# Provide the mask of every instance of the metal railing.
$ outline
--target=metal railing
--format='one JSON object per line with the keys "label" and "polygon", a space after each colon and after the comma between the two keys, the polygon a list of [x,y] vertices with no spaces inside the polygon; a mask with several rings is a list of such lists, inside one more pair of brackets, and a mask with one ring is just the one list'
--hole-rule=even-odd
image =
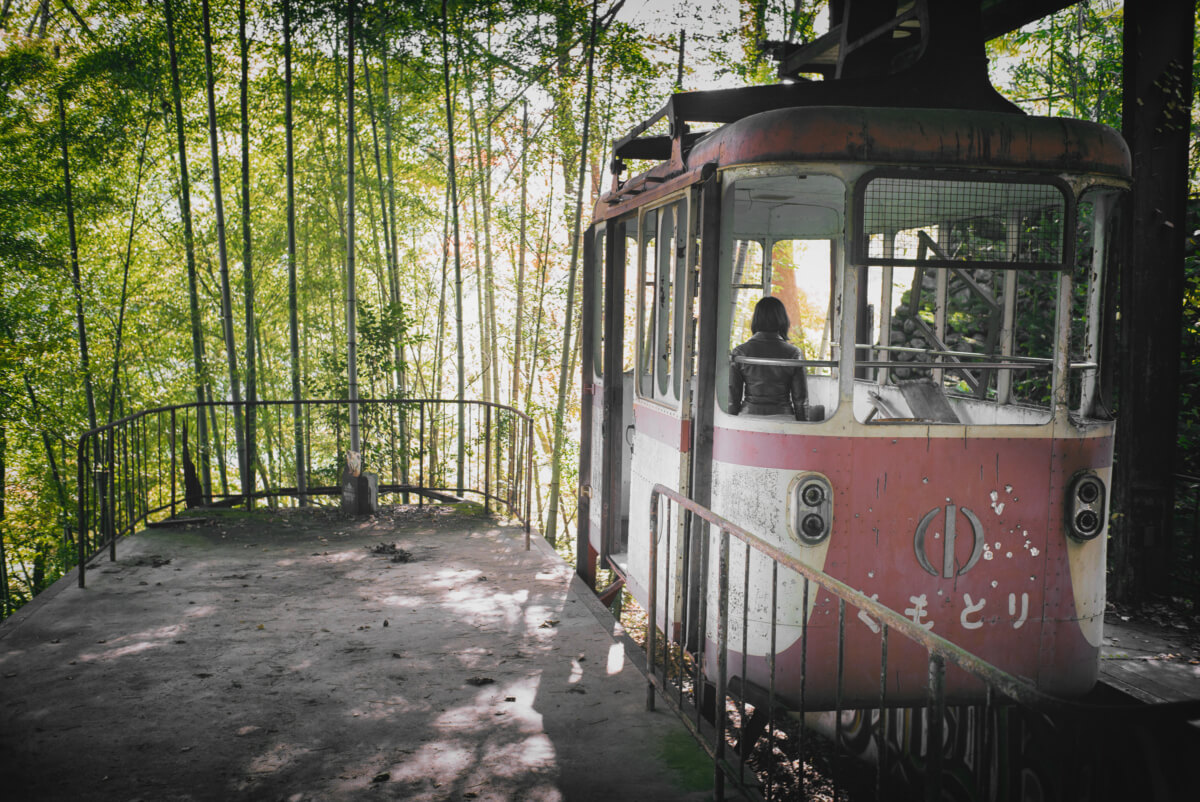
{"label": "metal railing", "polygon": [[[252,411],[248,403],[219,402],[165,406],[136,413],[81,435],[77,452],[79,585],[83,587],[87,563],[106,549],[114,561],[117,540],[149,522],[169,518],[185,507],[226,506],[263,500],[306,505],[341,493],[340,479],[349,447],[348,400],[258,401],[253,406],[256,432],[251,481],[242,487],[234,416]],[[527,540],[531,524],[533,429],[531,418],[509,407],[488,402],[435,399],[359,399],[362,469],[379,474],[378,497],[455,500],[471,496],[490,510],[496,505],[524,524]],[[304,461],[303,483],[296,464]]]}
{"label": "metal railing", "polygon": [[[744,791],[768,799],[806,799],[804,743],[815,714],[806,710],[805,674],[836,670],[836,709],[820,716],[820,734],[831,737],[836,751],[861,757],[873,752],[876,773],[868,796],[908,798],[922,789],[927,800],[942,800],[944,791],[955,798],[997,799],[1021,797],[1029,782],[1038,781],[1044,799],[1088,798],[1115,771],[1122,782],[1146,782],[1130,767],[1139,737],[1150,743],[1145,728],[1173,732],[1180,727],[1193,745],[1198,735],[1186,722],[1200,717],[1200,700],[1159,706],[1057,699],[986,662],[873,599],[784,552],[702,506],[659,484],[651,492],[647,640],[647,709],[653,710],[658,693],[677,711],[714,760],[716,799],[723,799],[726,778]],[[798,705],[787,706],[776,692],[776,635],[780,625],[779,587],[801,581],[803,611],[821,590],[837,600],[837,666],[808,663],[808,625],[802,627]],[[875,620],[880,646],[878,709],[843,709],[845,621],[856,610]],[[741,660],[740,677],[746,677],[748,601],[751,596],[751,558],[769,562],[769,648],[766,658],[769,686],[760,689],[729,678],[730,650]],[[928,695],[925,709],[902,709],[889,698],[888,637],[897,634],[928,652]],[[947,666],[981,680],[986,701],[973,707],[946,704]],[[784,718],[798,725],[799,769],[790,785],[779,779],[782,734],[773,723]],[[1039,728],[1055,733],[1050,746],[1039,745],[1034,768],[1014,764],[1014,741]],[[889,738],[925,749],[922,755],[901,757]],[[741,562],[742,586],[731,591],[731,563]],[[730,620],[740,624],[741,644],[730,645]],[[716,582],[715,593],[702,582],[690,582],[689,572]],[[664,553],[667,569],[659,579],[659,553]],[[839,797],[836,765],[833,772],[833,798]],[[659,599],[665,599],[665,620],[659,621]],[[715,581],[708,566],[713,555],[717,559]],[[716,666],[710,664],[714,635]],[[907,778],[908,785],[897,784],[898,774]]]}

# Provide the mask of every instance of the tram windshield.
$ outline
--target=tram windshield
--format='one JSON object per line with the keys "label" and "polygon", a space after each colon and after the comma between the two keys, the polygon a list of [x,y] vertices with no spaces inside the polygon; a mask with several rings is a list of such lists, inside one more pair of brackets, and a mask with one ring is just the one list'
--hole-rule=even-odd
{"label": "tram windshield", "polygon": [[[1103,282],[1112,204],[1108,195],[1097,195],[1076,207],[1068,190],[1057,182],[911,178],[884,174],[859,182],[860,238],[852,244],[858,264],[865,264],[867,304],[860,302],[857,360],[856,417],[865,422],[932,422],[978,424],[1034,424],[1049,421],[1055,404],[1068,404],[1080,418],[1106,415],[1097,402]],[[1070,223],[1079,225],[1078,258],[1071,264],[1068,234]]]}
{"label": "tram windshield", "polygon": [[[754,304],[767,295],[782,300],[790,322],[788,339],[801,353],[788,363],[806,370],[811,422],[830,419],[841,399],[852,400],[855,418],[866,423],[939,423],[977,425],[1043,424],[1063,407],[1077,420],[1111,418],[1103,392],[1103,357],[1106,275],[1115,275],[1121,192],[1099,186],[1077,197],[1072,187],[1058,178],[876,170],[854,184],[852,236],[846,237],[846,186],[838,177],[799,173],[747,176],[731,182],[723,194],[721,269],[726,295],[719,307],[720,354],[750,340]],[[717,359],[718,406],[730,413],[738,409],[728,384],[730,361]],[[839,365],[854,374],[839,381]],[[742,348],[736,359],[753,364]]]}

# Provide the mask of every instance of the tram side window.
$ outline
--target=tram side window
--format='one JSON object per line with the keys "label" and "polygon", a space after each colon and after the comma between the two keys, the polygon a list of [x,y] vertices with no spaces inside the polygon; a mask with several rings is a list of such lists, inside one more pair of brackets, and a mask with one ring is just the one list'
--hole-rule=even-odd
{"label": "tram side window", "polygon": [[605,289],[606,285],[605,274],[605,255],[606,233],[604,225],[595,228],[594,257],[591,267],[593,272],[595,292],[591,300],[594,312],[592,317],[593,323],[593,372],[596,378],[603,377],[604,369],[603,357],[604,351],[604,329]]}
{"label": "tram side window", "polygon": [[681,238],[677,237],[676,219],[683,208],[682,202],[662,210],[660,228],[658,262],[658,282],[655,294],[655,316],[656,384],[654,389],[656,397],[671,401],[676,297],[673,288],[676,279],[677,253]]}
{"label": "tram side window", "polygon": [[1075,264],[1072,275],[1072,284],[1068,398],[1069,408],[1081,418],[1111,419],[1115,411],[1109,391],[1111,382],[1105,363],[1112,358],[1105,347],[1106,342],[1115,343],[1115,331],[1106,331],[1114,299],[1108,298],[1106,290],[1116,286],[1107,277],[1119,275],[1125,194],[1115,190],[1102,188],[1088,191],[1081,197],[1077,215]]}
{"label": "tram side window", "polygon": [[627,220],[622,226],[624,241],[623,261],[624,281],[622,356],[622,373],[631,377],[635,368],[638,326],[639,266],[639,254],[638,231],[636,220]]}
{"label": "tram side window", "polygon": [[[820,420],[828,417],[837,405],[836,371],[828,366],[836,347],[835,299],[841,249],[837,245],[843,229],[844,185],[837,177],[795,174],[748,178],[735,182],[725,196],[726,224],[732,235],[722,247],[722,271],[728,286],[728,300],[721,305],[720,331],[727,338],[719,346],[717,380],[718,401],[723,410],[732,408],[728,383],[730,350],[754,337],[751,326],[755,305],[766,296],[777,297],[783,304],[789,319],[788,341],[800,349],[800,368],[807,376],[809,410],[820,409],[825,415],[809,417]],[[745,361],[740,367],[744,375],[758,366]]]}
{"label": "tram side window", "polygon": [[655,341],[654,334],[655,300],[658,275],[657,223],[658,215],[656,211],[649,211],[642,216],[641,227],[641,261],[639,317],[640,323],[638,375],[638,392],[643,397],[652,397],[655,360]]}
{"label": "tram side window", "polygon": [[[831,290],[833,283],[833,243],[829,240],[786,239],[774,241],[771,246],[770,294],[783,302],[790,321],[789,341],[798,346],[806,360],[830,360],[834,337]],[[810,366],[805,369],[809,375],[828,375],[830,368]]]}
{"label": "tram side window", "polygon": [[763,242],[752,240],[737,240],[734,245],[733,274],[730,299],[732,323],[729,342],[733,345],[746,341],[752,336],[751,321],[755,305],[763,295]]}
{"label": "tram side window", "polygon": [[679,383],[675,374],[681,368],[676,363],[677,330],[677,307],[688,302],[676,288],[686,283],[685,237],[679,234],[687,229],[687,201],[678,201],[642,214],[641,223],[638,327],[638,396],[674,405],[679,397]]}

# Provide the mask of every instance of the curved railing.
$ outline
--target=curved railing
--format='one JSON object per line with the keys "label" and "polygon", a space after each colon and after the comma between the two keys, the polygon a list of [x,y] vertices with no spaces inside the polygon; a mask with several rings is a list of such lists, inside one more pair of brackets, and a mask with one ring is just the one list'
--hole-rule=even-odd
{"label": "curved railing", "polygon": [[[186,507],[288,502],[307,506],[341,494],[340,479],[349,446],[348,400],[311,400],[296,401],[218,402],[164,406],[139,412],[83,434],[78,445],[78,534],[79,584],[83,587],[87,563],[105,550],[115,559],[116,540],[146,524],[172,517]],[[531,525],[533,428],[530,417],[510,407],[489,402],[436,399],[363,399],[357,400],[363,470],[379,475],[378,495],[408,501],[477,499],[490,511],[494,505],[524,524],[527,536]],[[242,487],[237,429],[254,421],[253,480]]]}

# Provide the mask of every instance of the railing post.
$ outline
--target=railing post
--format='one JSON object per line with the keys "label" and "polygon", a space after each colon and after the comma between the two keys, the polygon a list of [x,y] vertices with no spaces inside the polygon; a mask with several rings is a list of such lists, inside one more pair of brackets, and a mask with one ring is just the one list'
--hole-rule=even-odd
{"label": "railing post", "polygon": [[657,642],[657,577],[658,545],[657,541],[659,496],[657,489],[651,491],[650,506],[649,568],[648,583],[648,619],[646,643],[647,655],[647,673],[646,710],[652,712],[655,708],[654,687],[655,657]]}
{"label": "railing post", "polygon": [[171,517],[174,518],[177,511],[177,472],[178,468],[177,461],[177,424],[176,409],[172,407],[170,416],[171,420],[171,435],[170,439],[171,455],[171,472],[170,476],[171,490]]}
{"label": "railing post", "polygon": [[88,434],[81,438],[77,453],[77,483],[78,490],[77,511],[78,535],[77,539],[78,549],[78,584],[81,589],[85,586],[85,579],[88,533],[87,523],[89,506],[88,497],[87,466],[89,462],[87,458],[88,446]]}
{"label": "railing post", "polygon": [[806,705],[807,659],[807,647],[810,623],[809,600],[810,589],[808,576],[802,576],[802,588],[801,615],[802,622],[801,635],[801,652],[799,706],[798,715],[799,726],[798,743],[798,753],[800,769],[797,773],[800,799],[805,798],[805,775],[803,768],[805,762],[804,743],[806,726],[805,721]]}
{"label": "railing post", "polygon": [[842,708],[844,684],[845,654],[845,599],[838,597],[838,632],[837,665],[835,696],[835,730],[834,743],[835,749],[831,760],[832,770],[833,794],[835,802],[839,799],[837,779],[837,758],[843,745],[842,724]]}
{"label": "railing post", "polygon": [[93,481],[97,493],[98,524],[100,535],[97,546],[102,549],[110,535],[109,494],[109,474],[102,468],[98,467],[94,470]]}
{"label": "railing post", "polygon": [[484,407],[485,415],[485,441],[484,500],[485,512],[490,512],[490,502],[492,495],[491,478],[492,480],[491,461],[492,444],[491,442],[492,420],[492,408],[489,404]]}
{"label": "railing post", "polygon": [[884,797],[884,785],[886,776],[888,725],[889,717],[886,702],[888,654],[888,636],[889,628],[887,622],[880,622],[881,634],[880,702],[877,735],[876,739],[877,757],[876,799],[881,801]]}
{"label": "railing post", "polygon": [[532,477],[534,434],[534,429],[531,418],[526,419],[527,440],[526,457],[525,516],[526,550],[530,549],[530,535],[532,516]]}
{"label": "railing post", "polygon": [[724,775],[726,712],[728,646],[729,548],[729,533],[723,524],[719,531],[718,615],[717,650],[717,684],[714,713],[715,717],[715,775],[714,779],[715,799],[719,802],[724,801]]}
{"label": "railing post", "polygon": [[943,734],[945,714],[945,662],[943,656],[931,651],[929,661],[929,694],[928,721],[926,747],[926,801],[937,802],[941,799],[943,756]]}
{"label": "railing post", "polygon": [[[424,488],[426,484],[426,475],[425,471],[426,457],[425,428],[425,407],[426,403],[423,398],[419,403],[419,438],[420,456],[418,460],[418,471],[420,484]],[[424,494],[418,494],[418,505],[423,507],[424,499]],[[433,466],[431,456],[430,463],[431,470]]]}
{"label": "railing post", "polygon": [[106,494],[102,506],[104,513],[104,524],[109,542],[110,552],[110,562],[116,562],[116,547],[115,504],[117,496],[116,479],[114,467],[115,460],[114,449],[115,430],[111,426],[108,432],[106,455],[107,455],[106,466],[107,477]]}

